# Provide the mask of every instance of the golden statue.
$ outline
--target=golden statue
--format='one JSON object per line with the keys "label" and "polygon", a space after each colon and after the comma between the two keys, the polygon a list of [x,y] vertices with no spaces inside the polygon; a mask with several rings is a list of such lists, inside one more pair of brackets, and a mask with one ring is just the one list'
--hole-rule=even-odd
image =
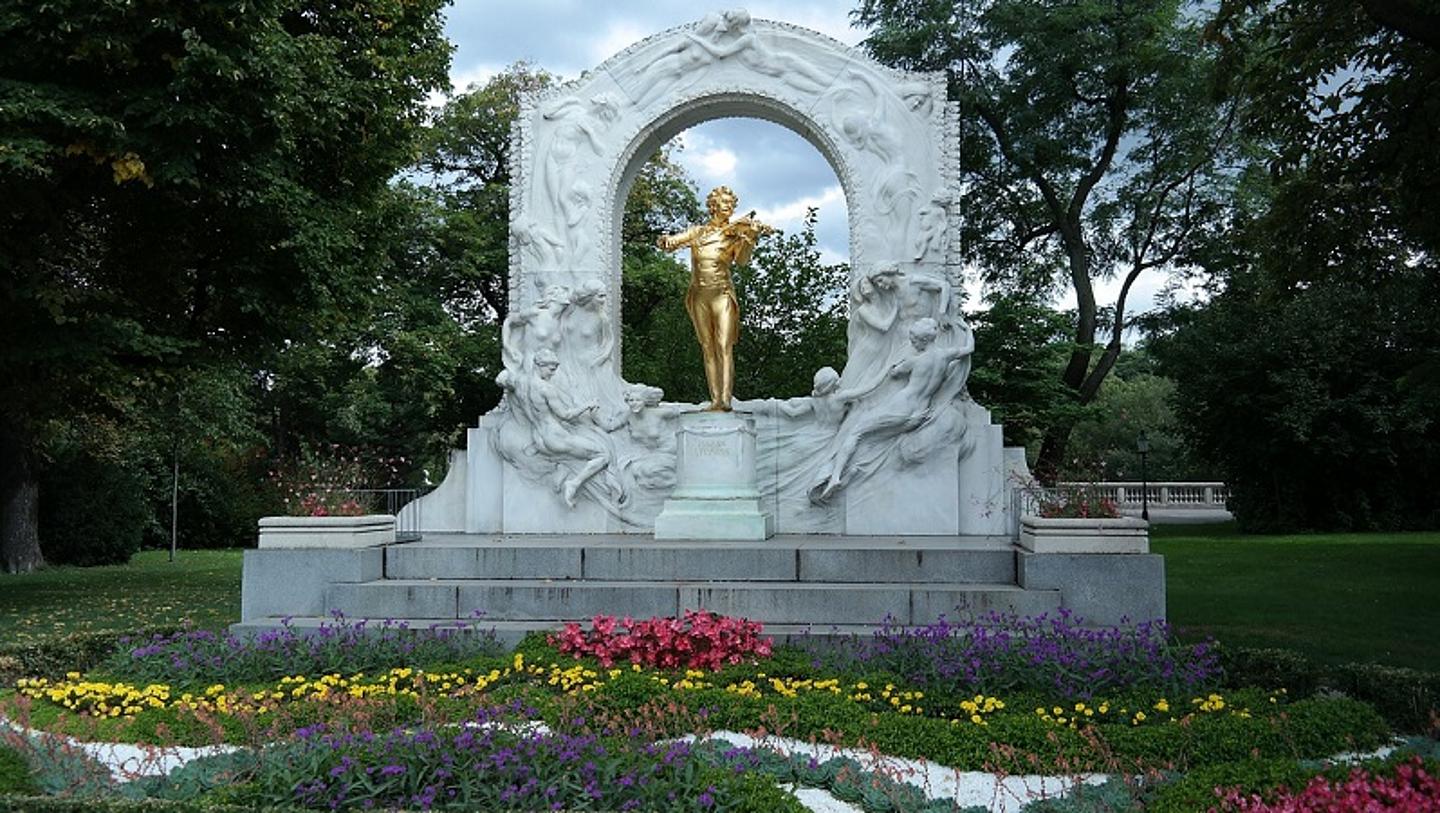
{"label": "golden statue", "polygon": [[657,243],[662,250],[672,251],[688,246],[691,250],[691,280],[685,301],[701,350],[711,400],[710,411],[730,411],[734,380],[733,351],[739,332],[739,310],[730,272],[732,265],[748,263],[758,238],[776,230],[755,220],[753,211],[738,220],[730,221],[738,204],[738,197],[728,187],[720,186],[710,192],[706,200],[711,219],[703,224],[693,226],[676,235],[661,236]]}

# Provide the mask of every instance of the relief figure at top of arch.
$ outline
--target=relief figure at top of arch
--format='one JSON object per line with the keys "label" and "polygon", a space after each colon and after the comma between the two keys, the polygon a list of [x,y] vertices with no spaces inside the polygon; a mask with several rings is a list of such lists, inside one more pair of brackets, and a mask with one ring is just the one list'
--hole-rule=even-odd
{"label": "relief figure at top of arch", "polygon": [[635,84],[641,88],[634,100],[638,108],[646,107],[668,92],[677,93],[694,83],[705,68],[732,58],[748,69],[785,83],[798,92],[818,96],[828,87],[833,76],[800,55],[767,45],[754,30],[749,13],[741,8],[709,13],[691,30],[683,31],[679,38],[637,76]]}

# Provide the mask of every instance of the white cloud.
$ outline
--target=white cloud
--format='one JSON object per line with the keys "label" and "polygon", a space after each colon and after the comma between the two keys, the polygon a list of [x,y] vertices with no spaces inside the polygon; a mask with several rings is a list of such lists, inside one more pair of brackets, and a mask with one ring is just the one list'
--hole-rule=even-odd
{"label": "white cloud", "polygon": [[592,40],[589,46],[590,61],[597,65],[633,44],[661,30],[648,30],[632,19],[623,19],[609,24],[604,33]]}
{"label": "white cloud", "polygon": [[708,149],[696,155],[697,164],[708,183],[722,183],[728,181],[733,181],[738,160],[737,155],[729,148]]}
{"label": "white cloud", "polygon": [[790,230],[797,229],[803,221],[808,209],[814,207],[831,216],[836,212],[844,213],[845,209],[845,200],[842,188],[838,184],[824,188],[817,194],[804,196],[780,205],[756,211],[757,217],[765,223]]}
{"label": "white cloud", "polygon": [[483,86],[503,70],[503,66],[482,63],[470,65],[463,69],[452,69],[450,80],[453,91],[458,94],[466,91],[472,86]]}

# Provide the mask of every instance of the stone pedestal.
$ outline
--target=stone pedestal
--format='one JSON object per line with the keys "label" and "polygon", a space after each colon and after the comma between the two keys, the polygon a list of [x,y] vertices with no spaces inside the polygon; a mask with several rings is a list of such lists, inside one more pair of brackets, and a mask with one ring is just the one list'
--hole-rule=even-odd
{"label": "stone pedestal", "polygon": [[655,539],[715,539],[763,540],[774,534],[774,517],[763,509],[757,480],[755,427],[753,419],[735,413],[699,412],[681,415],[677,439],[677,486],[655,521]]}

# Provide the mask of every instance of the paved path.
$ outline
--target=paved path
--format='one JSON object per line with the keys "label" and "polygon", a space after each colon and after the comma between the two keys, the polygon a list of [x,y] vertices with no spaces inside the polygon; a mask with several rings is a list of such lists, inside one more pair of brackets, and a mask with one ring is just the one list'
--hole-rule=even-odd
{"label": "paved path", "polygon": [[[1152,506],[1149,512],[1151,524],[1162,525],[1192,525],[1225,523],[1234,519],[1233,514],[1224,509],[1166,508]],[[1121,512],[1127,516],[1139,517],[1142,509],[1125,507]]]}

